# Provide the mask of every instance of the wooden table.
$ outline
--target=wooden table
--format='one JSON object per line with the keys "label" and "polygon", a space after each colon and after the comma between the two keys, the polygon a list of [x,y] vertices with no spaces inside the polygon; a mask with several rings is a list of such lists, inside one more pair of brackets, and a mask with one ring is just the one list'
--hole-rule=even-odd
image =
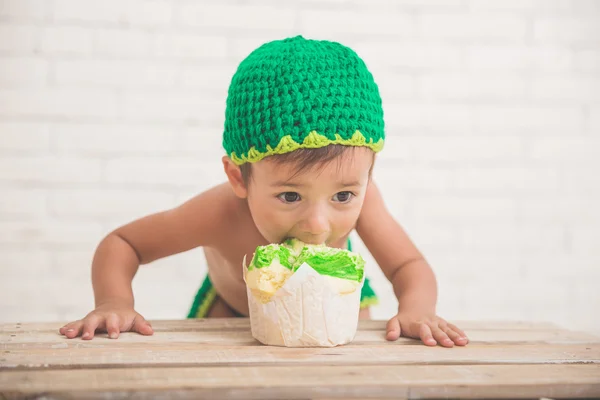
{"label": "wooden table", "polygon": [[290,398],[304,399],[349,398],[564,398],[600,397],[600,338],[589,334],[564,330],[549,324],[517,323],[461,323],[472,341],[468,346],[455,348],[427,347],[416,341],[403,338],[396,342],[387,342],[384,338],[385,321],[362,321],[353,344],[335,348],[281,348],[261,345],[251,337],[248,319],[206,320],[154,321],[155,335],[148,337],[125,332],[118,340],[108,339],[104,333],[88,342],[78,339],[68,340],[58,334],[59,324],[0,324],[0,398],[65,398],[72,399],[111,398],[203,398],[269,399]]}

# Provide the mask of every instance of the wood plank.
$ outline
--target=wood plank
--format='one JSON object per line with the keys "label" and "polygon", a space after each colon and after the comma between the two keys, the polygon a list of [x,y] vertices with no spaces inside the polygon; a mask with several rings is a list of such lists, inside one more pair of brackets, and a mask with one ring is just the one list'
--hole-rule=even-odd
{"label": "wood plank", "polygon": [[224,398],[242,399],[259,398],[268,399],[291,398],[297,399],[318,398],[370,398],[501,398],[587,398],[600,397],[600,365],[514,365],[406,366],[349,366],[307,368],[299,366],[270,366],[215,368],[161,368],[81,370],[45,371],[5,371],[0,374],[0,386],[3,396],[13,398],[30,398],[42,395],[46,398],[79,398],[84,399],[109,398],[151,398],[170,396],[180,398]]}
{"label": "wood plank", "polygon": [[[156,320],[150,321],[156,331],[161,332],[176,331],[180,332],[189,331],[220,330],[246,330],[250,329],[249,318],[216,318],[214,319],[193,319],[171,320]],[[486,330],[545,330],[552,329],[561,330],[555,324],[538,322],[500,321],[495,321],[452,321],[458,326],[465,331],[473,329]],[[61,326],[65,325],[67,321],[60,322],[30,323],[8,323],[0,324],[0,333],[29,332],[49,330],[50,331],[57,331]],[[387,320],[361,320],[359,323],[359,330],[385,330]]]}
{"label": "wood plank", "polygon": [[[215,330],[194,332],[186,331],[181,332],[159,331],[151,336],[145,336],[135,333],[122,333],[117,341],[119,345],[126,342],[128,346],[162,345],[178,343],[215,344],[237,346],[260,346],[261,344],[252,337],[250,330],[243,330],[219,331]],[[600,343],[600,337],[585,333],[564,330],[544,329],[527,331],[521,330],[482,330],[477,329],[469,331],[470,344],[503,344],[512,345],[520,343],[552,343],[557,344]],[[103,347],[114,344],[115,340],[107,344],[107,333],[100,333],[91,341],[83,341],[79,338],[75,339],[67,339],[54,330],[40,330],[31,332],[0,333],[0,349],[8,350],[15,349],[62,348],[77,347],[77,342],[83,347]],[[357,332],[355,340],[347,346],[382,345],[408,345],[423,346],[421,342],[417,340],[402,338],[394,342],[385,340],[385,330],[362,330]]]}
{"label": "wood plank", "polygon": [[397,365],[401,364],[422,365],[461,364],[534,364],[557,363],[600,363],[600,344],[524,344],[511,346],[501,345],[472,345],[450,349],[439,347],[415,346],[344,346],[333,348],[288,348],[268,346],[244,346],[234,347],[227,345],[183,343],[166,343],[162,345],[135,346],[122,342],[105,340],[106,347],[77,347],[83,342],[73,342],[75,347],[61,348],[2,350],[0,354],[0,370],[38,368],[122,367],[163,366],[226,366],[249,365],[343,365],[351,364],[362,365]]}

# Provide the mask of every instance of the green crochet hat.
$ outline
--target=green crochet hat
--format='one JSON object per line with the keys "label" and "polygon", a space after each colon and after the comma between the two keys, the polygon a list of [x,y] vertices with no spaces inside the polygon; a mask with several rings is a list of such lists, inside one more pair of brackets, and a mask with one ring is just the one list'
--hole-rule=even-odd
{"label": "green crochet hat", "polygon": [[384,138],[384,127],[382,103],[377,85],[362,59],[351,49],[337,42],[304,39],[302,36],[267,42],[249,54],[240,64],[231,81],[227,98],[223,139],[223,145],[230,158],[238,165],[248,162],[256,162],[267,156],[286,153],[302,148],[318,148],[333,144],[368,147],[377,152],[383,148]]}

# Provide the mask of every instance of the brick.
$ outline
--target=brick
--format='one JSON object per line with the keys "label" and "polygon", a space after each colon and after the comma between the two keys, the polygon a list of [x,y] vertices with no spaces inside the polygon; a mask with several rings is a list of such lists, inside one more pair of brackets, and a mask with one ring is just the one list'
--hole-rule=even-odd
{"label": "brick", "polygon": [[152,36],[145,31],[141,30],[123,29],[97,29],[94,34],[94,54],[106,56],[116,56],[124,58],[146,57],[150,55],[153,44]]}
{"label": "brick", "polygon": [[0,216],[5,217],[2,219],[21,219],[35,217],[45,216],[47,211],[47,196],[45,191],[37,189],[26,189],[3,187],[0,199]]}
{"label": "brick", "polygon": [[[189,155],[193,157],[202,157],[203,161],[207,162],[210,160],[218,160],[218,164],[220,164],[220,157],[226,154],[222,144],[222,132],[223,128],[221,124],[213,127],[201,126],[190,128],[184,128],[180,138],[179,153]],[[209,160],[202,156],[210,156]]]}
{"label": "brick", "polygon": [[[351,1],[349,0],[326,0],[322,1],[316,0],[298,0],[297,2],[301,6],[299,7],[311,9],[321,7],[333,7],[337,8],[339,6],[346,6],[350,5]],[[388,0],[382,0],[382,3],[384,3]],[[381,3],[376,3],[379,4]]]}
{"label": "brick", "polygon": [[444,45],[442,44],[418,40],[402,41],[387,41],[380,40],[376,41],[359,41],[354,44],[353,49],[364,59],[367,64],[379,62],[392,67],[396,67],[416,69],[439,69],[444,70],[461,68],[463,61],[463,52],[460,47],[449,44]]}
{"label": "brick", "polygon": [[469,105],[429,103],[405,102],[407,103],[388,103],[384,104],[384,117],[389,131],[393,132],[399,130],[405,133],[409,130],[414,130],[420,132],[427,130],[440,130],[445,133],[455,131],[464,134],[472,130],[474,114],[473,113],[473,107]]}
{"label": "brick", "polygon": [[134,184],[140,184],[145,186],[160,185],[182,186],[189,185],[196,185],[208,177],[208,172],[202,169],[199,160],[194,158],[174,157],[161,159],[137,157],[125,157],[108,161],[106,169],[106,178],[109,183],[127,183],[134,187]]}
{"label": "brick", "polygon": [[471,45],[466,47],[466,65],[469,69],[478,70],[528,70],[533,69],[540,70],[567,71],[573,66],[573,53],[567,48],[549,45],[544,45],[530,46],[519,44],[508,45],[494,44],[487,44],[485,45]]}
{"label": "brick", "polygon": [[534,41],[539,42],[566,43],[597,43],[600,39],[600,26],[596,18],[590,16],[584,17],[579,16],[577,17],[542,17],[534,19],[533,32]]}
{"label": "brick", "polygon": [[420,18],[420,36],[428,38],[440,38],[444,40],[453,39],[473,39],[480,40],[484,39],[525,40],[527,33],[527,22],[524,16],[505,14],[477,13],[465,14],[432,14],[423,14]]}
{"label": "brick", "polygon": [[453,99],[463,100],[467,99],[478,100],[493,100],[497,99],[502,100],[523,99],[527,96],[528,90],[528,79],[518,75],[496,74],[436,73],[426,73],[421,75],[418,94],[421,98],[437,100],[443,99],[455,100]]}
{"label": "brick", "polygon": [[173,19],[173,7],[174,3],[170,1],[155,0],[151,1],[146,0],[142,1],[138,0],[133,2],[128,9],[127,22],[136,25],[161,25],[170,25]]}
{"label": "brick", "polygon": [[576,70],[587,72],[592,72],[600,70],[600,50],[594,49],[584,49],[580,50],[576,50],[574,57],[574,65]]}
{"label": "brick", "polygon": [[598,224],[592,225],[585,225],[573,226],[569,228],[570,244],[574,253],[587,255],[588,254],[598,254],[598,239],[600,236],[600,227]]}
{"label": "brick", "polygon": [[[435,10],[444,9],[464,9],[465,2],[461,0],[373,0],[379,3],[383,3],[395,6],[412,8],[421,9],[437,9]],[[370,5],[373,3],[370,1],[363,3],[366,5]]]}
{"label": "brick", "polygon": [[86,249],[58,249],[52,252],[50,259],[51,266],[57,277],[73,281],[85,282],[85,286],[91,283],[91,267],[97,243],[90,246]]}
{"label": "brick", "polygon": [[596,279],[600,278],[600,269],[596,268],[600,260],[600,253],[593,254],[589,253],[585,255],[581,254],[557,253],[534,253],[525,255],[519,260],[523,274],[528,279],[535,279],[538,274],[542,271],[544,276],[554,279],[561,279],[567,282],[575,276],[592,278]]}
{"label": "brick", "polygon": [[[415,17],[410,14],[404,14],[400,12],[382,12],[366,11],[358,12],[353,10],[349,11],[329,10],[302,10],[299,15],[299,24],[303,32],[309,35],[320,35],[325,34],[329,35],[340,34],[367,36],[384,35],[388,38],[394,35],[405,37],[415,35],[416,29]],[[354,23],[350,21],[360,21],[360,23]]]}
{"label": "brick", "polygon": [[180,3],[175,13],[175,23],[191,26],[199,27],[222,28],[249,30],[255,29],[268,30],[280,30],[290,32],[294,22],[295,12],[293,9],[283,8],[279,6],[265,6],[259,5],[255,6],[245,5],[211,5],[196,3]]}
{"label": "brick", "polygon": [[0,221],[0,244],[26,244],[33,247],[45,245],[86,245],[97,244],[101,239],[103,234],[98,223],[88,222],[70,222],[62,220],[40,220],[27,222],[10,222]]}
{"label": "brick", "polygon": [[54,5],[53,10],[53,18],[58,21],[77,22],[101,22],[119,24],[144,25],[165,25],[170,23],[172,18],[172,2],[168,1],[114,0],[109,0],[101,2],[97,2],[70,0],[57,0]]}
{"label": "brick", "polygon": [[501,105],[491,105],[489,106],[480,106],[474,107],[474,121],[479,131],[496,132],[500,132],[503,134],[510,130],[516,133],[520,130],[525,130],[530,133],[538,129],[547,134],[549,132],[577,131],[582,129],[584,125],[584,114],[581,108],[568,106],[545,106],[513,105],[509,106]]}
{"label": "brick", "polygon": [[49,195],[49,209],[52,215],[60,217],[82,217],[91,218],[114,217],[128,217],[132,219],[148,214],[174,207],[174,196],[163,191],[149,191],[114,189],[69,189],[67,190],[52,190]]}
{"label": "brick", "polygon": [[131,1],[108,0],[102,2],[67,0],[55,0],[52,14],[54,21],[65,22],[81,21],[90,22],[102,22],[125,23],[127,16],[127,9]]}
{"label": "brick", "polygon": [[600,106],[595,106],[597,107],[591,107],[590,115],[589,117],[588,130],[596,133],[600,132]]}
{"label": "brick", "polygon": [[532,81],[532,97],[536,100],[548,100],[578,102],[597,102],[600,98],[600,77],[592,76],[587,77],[583,76],[576,77],[572,74],[558,75],[559,74],[547,75],[537,74]]}
{"label": "brick", "polygon": [[587,332],[600,336],[600,322],[595,318],[590,318],[597,310],[597,305],[600,304],[600,295],[597,289],[597,279],[583,279],[579,276],[575,276],[576,281],[571,286],[573,295],[569,298],[570,310],[564,320],[564,326],[569,328]]}
{"label": "brick", "polygon": [[517,276],[507,276],[498,270],[496,278],[489,275],[483,279],[466,283],[461,289],[465,292],[466,306],[473,319],[490,320],[492,315],[494,320],[531,320],[545,308],[551,311],[551,320],[545,319],[550,322],[555,321],[568,313],[569,305],[569,290],[562,282],[544,278],[543,272],[539,274],[535,281],[523,281]]}
{"label": "brick", "polygon": [[600,5],[597,0],[580,0],[575,2],[571,2],[573,7],[576,11],[585,15],[592,15],[600,13]]}
{"label": "brick", "polygon": [[193,59],[197,58],[202,59],[212,59],[221,60],[225,58],[227,54],[227,38],[224,36],[207,36],[195,34],[173,33],[167,33],[165,34],[158,34],[155,39],[154,49],[153,54],[160,57],[175,58]]}
{"label": "brick", "polygon": [[538,70],[569,71],[574,64],[572,51],[568,48],[560,46],[546,45],[541,45],[539,46],[529,46],[528,54],[524,57],[529,61],[529,67]]}
{"label": "brick", "polygon": [[466,161],[477,161],[482,162],[495,163],[499,160],[505,162],[509,160],[516,160],[520,159],[523,153],[523,145],[521,137],[478,137],[474,136],[432,137],[425,137],[408,136],[400,138],[400,146],[406,146],[411,156],[411,161],[431,165],[434,163],[451,163],[462,164]]}
{"label": "brick", "polygon": [[566,251],[566,234],[564,229],[560,226],[542,226],[538,224],[527,225],[523,224],[518,225],[510,222],[499,223],[481,224],[474,226],[463,226],[460,228],[461,234],[461,248],[471,252],[475,252],[479,253],[488,251],[493,252],[512,251],[516,250],[519,254],[543,252],[550,252],[560,250]]}
{"label": "brick", "polygon": [[389,8],[389,12],[395,9],[417,10],[424,9],[434,9],[438,10],[443,9],[465,9],[465,2],[462,0],[372,0],[368,1],[362,0],[328,0],[324,1],[314,0],[301,0],[303,7],[313,9],[317,8],[324,5],[332,7],[337,7],[341,6],[347,9],[350,8],[357,9],[359,13],[361,8]]}
{"label": "brick", "polygon": [[174,86],[179,72],[179,67],[173,64],[159,63],[144,61],[116,60],[61,60],[55,62],[54,71],[54,81],[61,86],[75,86],[80,87],[84,86],[99,87],[113,86],[120,87],[143,87],[147,88],[158,87],[169,88]]}
{"label": "brick", "polygon": [[548,195],[558,194],[560,192],[561,180],[557,168],[553,167],[538,167],[529,165],[517,166],[502,166],[494,165],[489,167],[470,167],[462,166],[453,171],[453,189],[464,194],[473,194],[494,193],[498,194],[509,193],[522,193],[528,196],[541,193]]}
{"label": "brick", "polygon": [[48,127],[46,123],[24,122],[0,122],[0,150],[31,151],[45,151],[49,149],[50,140]]}
{"label": "brick", "polygon": [[48,77],[49,61],[37,58],[12,57],[10,58],[2,58],[0,65],[0,87],[37,87],[47,85]]}
{"label": "brick", "polygon": [[[436,249],[428,258],[437,275],[444,277],[453,285],[461,282],[479,280],[491,275],[498,277],[496,274],[500,275],[511,276],[520,275],[522,267],[519,253],[512,251],[505,252],[501,258],[492,252],[474,252],[460,247],[459,243],[448,249]],[[460,229],[453,225],[429,225],[431,231],[442,229],[450,229],[454,237],[460,242],[462,233]]]}
{"label": "brick", "polygon": [[164,120],[200,120],[204,123],[215,122],[223,123],[225,106],[225,97],[218,99],[207,98],[201,94],[171,92],[169,96],[149,95],[149,93],[137,92],[132,92],[125,93],[121,111],[126,119],[146,122]]}
{"label": "brick", "polygon": [[0,158],[0,181],[17,182],[35,182],[49,185],[57,183],[97,183],[101,180],[102,165],[100,160],[65,157],[39,156],[4,156]]}
{"label": "brick", "polygon": [[581,196],[600,196],[600,181],[595,173],[596,168],[593,163],[571,163],[563,162],[562,166],[568,166],[568,168],[561,168],[560,173],[562,182],[561,183],[564,192],[571,193],[575,193]]}
{"label": "brick", "polygon": [[258,32],[250,36],[239,34],[228,39],[228,54],[231,59],[235,60],[236,64],[242,61],[246,57],[255,49],[267,42],[273,40],[272,32]]}
{"label": "brick", "polygon": [[[51,252],[37,249],[35,250],[19,250],[3,249],[0,253],[0,264],[3,266],[0,269],[0,279],[4,284],[11,279],[17,282],[21,282],[29,280],[33,277],[40,279],[50,277],[52,271]],[[3,293],[9,289],[8,285],[4,285]]]}
{"label": "brick", "polygon": [[27,20],[42,21],[46,16],[47,8],[50,4],[46,1],[42,0],[3,0],[0,4],[0,18],[8,19],[12,21],[17,20]]}
{"label": "brick", "polygon": [[398,188],[399,192],[410,193],[432,193],[445,193],[452,187],[454,179],[454,173],[448,169],[425,166],[421,167],[408,165],[400,167],[402,172],[398,174],[398,168],[394,168],[393,160],[383,160],[378,156],[376,163],[376,167],[373,174],[374,179],[383,187],[389,186]]}
{"label": "brick", "polygon": [[5,24],[0,26],[0,52],[8,52],[12,54],[32,54],[36,49],[38,40],[39,30],[36,26],[30,25],[13,25]]}
{"label": "brick", "polygon": [[106,118],[115,117],[117,110],[117,100],[116,93],[110,90],[92,89],[87,90],[73,89],[1,89],[0,94],[0,115],[8,116],[31,117],[37,116],[44,117],[60,117],[64,118],[83,117],[101,117]]}
{"label": "brick", "polygon": [[600,222],[600,212],[596,206],[597,202],[600,200],[600,196],[586,196],[581,193],[573,192],[566,192],[553,196],[527,196],[519,201],[519,215],[520,220],[531,223],[550,225],[579,224],[588,224],[596,222]]}
{"label": "brick", "polygon": [[[8,302],[2,304],[9,304],[11,308],[21,309],[21,319],[23,315],[35,315],[39,312],[39,319],[35,318],[32,322],[41,322],[49,318],[53,318],[49,321],[54,322],[58,331],[61,310],[67,307],[78,309],[72,305],[74,303],[73,298],[77,299],[76,303],[80,302],[85,304],[90,302],[93,303],[93,296],[90,283],[89,270],[88,277],[84,280],[73,279],[70,275],[61,276],[56,274],[45,279],[39,279],[33,272],[29,279],[18,283],[15,280],[11,289],[11,298]],[[77,319],[82,318],[93,309],[93,304],[89,304],[89,308],[77,316]],[[65,288],[68,288],[68,295],[65,295]],[[17,301],[12,300],[13,296]]]}
{"label": "brick", "polygon": [[485,224],[504,222],[516,221],[517,209],[515,200],[507,197],[459,196],[453,195],[437,196],[414,195],[412,207],[415,220],[429,222],[438,221],[457,222],[464,223],[468,221],[471,225],[472,223]]}
{"label": "brick", "polygon": [[475,0],[470,2],[469,5],[471,9],[479,11],[504,11],[527,12],[543,13],[552,12],[568,12],[572,10],[572,1],[566,0],[514,0],[492,1],[479,1]]}
{"label": "brick", "polygon": [[[0,292],[0,303],[4,305],[2,314],[0,312],[0,320],[5,323],[26,322],[53,322],[60,320],[59,315],[50,305],[28,304],[24,304],[23,298],[29,299],[33,297],[37,299],[41,298],[39,294],[32,288],[28,291],[22,291],[16,280],[8,280],[6,286],[15,287],[14,291]],[[86,314],[82,314],[77,317],[80,318]]]}
{"label": "brick", "polygon": [[426,254],[437,254],[441,252],[447,252],[456,251],[461,243],[460,230],[451,224],[426,221],[419,221],[410,226],[405,228],[413,241],[418,248]]}
{"label": "brick", "polygon": [[598,152],[600,149],[600,138],[583,136],[581,137],[558,137],[530,138],[529,155],[531,159],[535,160],[556,162],[560,163],[565,162],[569,164],[584,164],[591,165],[598,164],[597,160]]}
{"label": "brick", "polygon": [[97,124],[63,124],[54,126],[52,130],[52,138],[53,148],[59,152],[77,155],[108,156],[126,154],[142,154],[146,155],[157,154],[177,154],[180,147],[178,143],[179,134],[173,126],[156,126],[143,124],[135,125],[128,124],[124,125],[118,124],[103,125]]}
{"label": "brick", "polygon": [[228,88],[232,77],[236,71],[238,65],[220,63],[217,65],[204,65],[200,67],[196,65],[190,66],[187,65],[181,66],[180,75],[180,86],[187,88],[198,88],[219,90],[222,94],[224,99],[226,97]]}
{"label": "brick", "polygon": [[63,53],[76,54],[91,54],[93,46],[93,32],[91,29],[80,27],[54,26],[43,28],[41,35],[41,52],[51,54]]}
{"label": "brick", "polygon": [[377,68],[372,68],[371,66],[370,70],[374,77],[379,89],[381,98],[384,103],[410,99],[414,99],[417,95],[417,89],[418,81],[417,77],[411,74],[406,74],[399,72],[392,72]]}

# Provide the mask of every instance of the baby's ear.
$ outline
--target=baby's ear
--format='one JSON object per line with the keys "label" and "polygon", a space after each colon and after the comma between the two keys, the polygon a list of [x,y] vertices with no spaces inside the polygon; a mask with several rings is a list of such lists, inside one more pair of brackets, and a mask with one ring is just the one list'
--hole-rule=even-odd
{"label": "baby's ear", "polygon": [[228,178],[228,180],[236,196],[240,198],[246,198],[248,193],[247,188],[245,183],[239,166],[234,163],[228,156],[223,156],[222,160],[225,172]]}

